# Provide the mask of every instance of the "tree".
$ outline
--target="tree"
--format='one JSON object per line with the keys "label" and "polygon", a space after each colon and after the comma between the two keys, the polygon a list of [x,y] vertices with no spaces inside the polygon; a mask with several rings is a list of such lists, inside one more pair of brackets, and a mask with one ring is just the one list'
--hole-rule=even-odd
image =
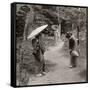
{"label": "tree", "polygon": [[[50,26],[54,24],[54,25],[61,24],[62,19],[63,20],[67,21],[71,21],[72,24],[73,22],[76,26],[77,27],[81,30],[81,28],[85,27],[86,23],[86,9],[84,8],[72,7],[56,6],[52,6],[44,5],[46,6],[40,5],[25,5],[21,6],[21,7],[17,13],[17,34],[19,31],[23,33],[24,40],[28,39],[26,38],[28,34],[29,33],[34,29],[39,26],[43,25],[44,24],[48,24]],[[48,30],[50,30],[49,28]]]}
{"label": "tree", "polygon": [[16,16],[16,36],[18,37],[22,37],[24,31],[24,27],[25,23],[26,15],[30,10],[30,8],[28,6],[24,5],[20,7],[18,11],[17,9]]}

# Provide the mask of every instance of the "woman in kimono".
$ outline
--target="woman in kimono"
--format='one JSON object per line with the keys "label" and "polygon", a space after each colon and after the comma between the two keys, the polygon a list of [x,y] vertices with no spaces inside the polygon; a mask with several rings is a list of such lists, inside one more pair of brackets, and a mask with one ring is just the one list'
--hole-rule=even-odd
{"label": "woman in kimono", "polygon": [[70,60],[71,65],[70,68],[76,67],[77,65],[77,58],[79,55],[77,51],[77,45],[78,41],[74,36],[72,33],[67,33],[66,36],[67,39],[68,37],[69,43],[70,56],[71,59]]}
{"label": "woman in kimono", "polygon": [[33,54],[35,57],[35,58],[39,65],[39,74],[38,72],[37,76],[41,76],[45,74],[45,66],[44,55],[45,49],[44,44],[42,40],[42,34],[41,33],[37,35],[37,37],[36,35],[34,39],[32,39],[33,53]]}

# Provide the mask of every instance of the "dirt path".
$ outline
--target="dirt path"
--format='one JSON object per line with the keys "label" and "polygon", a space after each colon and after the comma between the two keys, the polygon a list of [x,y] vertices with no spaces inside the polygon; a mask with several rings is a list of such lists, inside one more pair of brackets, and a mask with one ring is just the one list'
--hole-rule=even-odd
{"label": "dirt path", "polygon": [[81,82],[85,81],[85,79],[82,79],[78,73],[81,71],[78,71],[78,68],[72,68],[74,69],[69,68],[69,61],[70,63],[69,59],[69,55],[68,58],[66,55],[65,57],[65,52],[63,52],[63,46],[64,42],[61,42],[57,45],[59,46],[54,46],[50,47],[48,51],[46,51],[44,56],[46,61],[46,65],[50,68],[49,72],[45,73],[47,74],[41,77],[32,77],[32,78],[30,77],[28,84],[29,85],[34,85],[49,84],[62,83]]}

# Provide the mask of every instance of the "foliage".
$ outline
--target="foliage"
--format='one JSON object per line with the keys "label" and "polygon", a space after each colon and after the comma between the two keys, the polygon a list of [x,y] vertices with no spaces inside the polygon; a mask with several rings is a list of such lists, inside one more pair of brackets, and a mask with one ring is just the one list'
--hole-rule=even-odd
{"label": "foliage", "polygon": [[[45,43],[45,46],[50,47],[48,46],[54,45],[54,40],[47,36],[54,36],[54,32],[51,27],[52,25],[56,25],[60,24],[62,25],[61,30],[62,28],[63,32],[65,32],[64,29],[68,29],[68,25],[66,24],[65,23],[65,22],[69,22],[73,23],[77,26],[79,27],[80,31],[80,33],[83,29],[85,32],[86,28],[87,21],[86,19],[87,15],[86,10],[85,8],[71,7],[57,6],[41,5],[21,5],[19,9],[16,12],[16,28],[17,44],[17,60],[18,66],[17,70],[19,70],[17,74],[20,74],[20,71],[24,71],[21,73],[27,73],[27,72],[31,74],[33,73],[35,74],[39,66],[37,65],[35,64],[37,64],[32,54],[31,42],[27,40],[25,39],[27,39],[27,35],[31,33],[32,31],[33,30],[40,26],[44,24],[48,24],[48,28],[42,33],[46,34],[46,38],[44,38],[45,40],[44,39]],[[25,80],[23,78],[24,81],[21,82],[24,82],[25,81],[25,83],[29,81],[28,80],[26,77]],[[22,80],[23,76],[22,75],[18,75],[18,78],[22,77],[21,78]],[[18,39],[20,38],[26,40],[22,42],[22,41]],[[20,44],[22,48],[19,48],[19,46]],[[86,36],[84,35],[82,35],[82,32],[81,34],[82,36]],[[28,73],[27,76],[28,78]],[[23,53],[20,53],[21,52]]]}
{"label": "foliage", "polygon": [[[40,26],[44,24],[48,24],[50,26],[54,24],[56,25],[57,24],[61,23],[62,20],[68,21],[67,20],[71,21],[71,23],[73,23],[80,28],[81,31],[83,27],[84,28],[87,28],[85,27],[86,25],[86,17],[87,15],[86,10],[85,8],[71,7],[57,6],[41,5],[24,5],[22,6],[21,6],[17,12],[17,16],[16,14],[17,19],[16,21],[17,25],[16,23],[17,29],[16,28],[17,32],[17,36],[22,36],[23,38],[25,37],[26,38],[28,34],[28,32],[30,33],[34,28],[32,27],[36,26],[35,29],[38,26]],[[48,33],[54,32],[49,30],[51,29],[49,27],[48,31],[49,29]],[[24,36],[23,35],[24,33]]]}

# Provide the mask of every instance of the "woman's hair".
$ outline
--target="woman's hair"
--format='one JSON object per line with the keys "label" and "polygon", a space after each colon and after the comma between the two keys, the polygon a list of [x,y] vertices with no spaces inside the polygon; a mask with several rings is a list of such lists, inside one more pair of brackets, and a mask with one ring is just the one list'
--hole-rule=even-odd
{"label": "woman's hair", "polygon": [[37,39],[35,38],[33,39],[32,40],[32,44],[34,44],[35,43]]}
{"label": "woman's hair", "polygon": [[69,38],[73,35],[72,34],[71,32],[67,32],[66,34],[66,38],[70,39]]}
{"label": "woman's hair", "polygon": [[41,37],[41,33],[37,35],[36,35],[34,39],[32,39],[32,44],[33,44],[38,41]]}
{"label": "woman's hair", "polygon": [[36,35],[37,36],[35,37],[39,39],[40,38],[42,33],[38,33],[40,34]]}

